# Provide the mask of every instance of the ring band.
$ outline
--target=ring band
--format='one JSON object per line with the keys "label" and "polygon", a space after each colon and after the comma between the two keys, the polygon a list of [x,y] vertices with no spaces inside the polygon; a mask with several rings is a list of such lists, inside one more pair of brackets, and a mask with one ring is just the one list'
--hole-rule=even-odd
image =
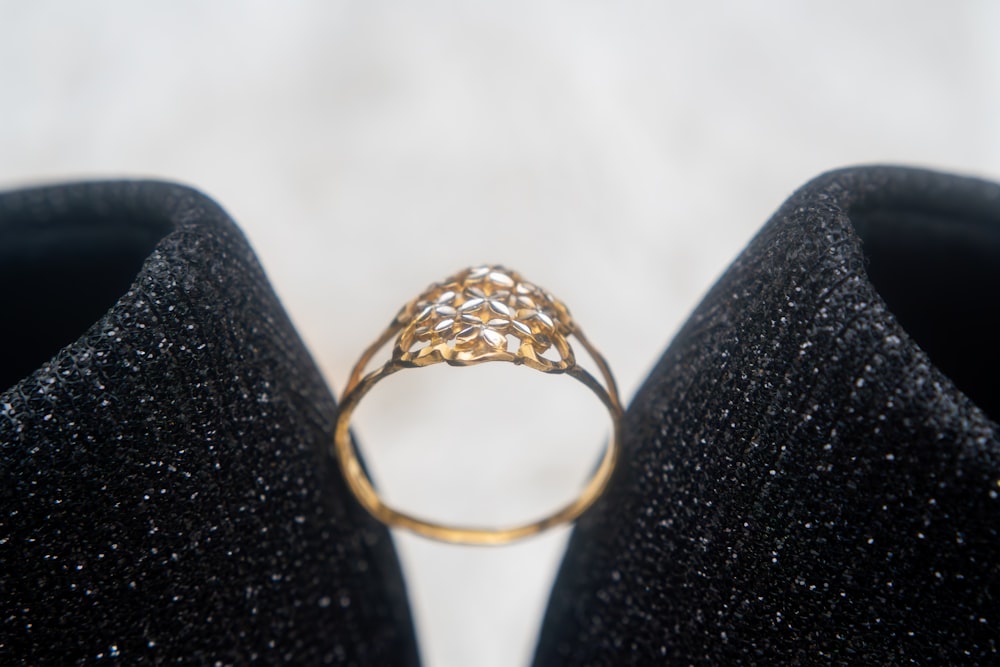
{"label": "ring band", "polygon": [[[467,269],[433,285],[402,308],[378,339],[366,349],[352,371],[340,403],[334,431],[335,450],[343,474],[354,496],[376,519],[389,526],[401,527],[436,540],[466,544],[493,545],[508,543],[575,520],[603,493],[614,469],[620,444],[622,409],[615,382],[606,361],[589,342],[562,303],[515,272],[494,264]],[[613,431],[597,468],[576,499],[545,518],[512,527],[495,529],[453,526],[422,519],[390,507],[381,500],[358,457],[349,429],[351,416],[362,398],[379,382],[400,370],[444,363],[454,366],[465,366],[500,360],[547,373],[566,374],[582,383],[599,397],[611,415]],[[572,336],[587,352],[596,365],[604,384],[578,364],[568,337]],[[390,360],[365,375],[374,355],[395,337]]]}

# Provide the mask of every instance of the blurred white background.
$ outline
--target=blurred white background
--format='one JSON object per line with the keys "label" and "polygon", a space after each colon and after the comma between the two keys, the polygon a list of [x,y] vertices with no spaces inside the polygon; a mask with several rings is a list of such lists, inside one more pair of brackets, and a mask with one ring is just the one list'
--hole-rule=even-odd
{"label": "blurred white background", "polygon": [[[284,302],[335,391],[340,391],[354,359],[401,305],[429,283],[473,262],[496,261],[514,267],[567,302],[614,367],[627,400],[701,295],[789,192],[826,169],[863,162],[910,163],[1000,179],[1000,5],[988,2],[600,2],[264,1],[74,2],[0,0],[0,187],[94,177],[158,177],[191,183],[223,203],[245,230]],[[444,546],[397,534],[424,660],[428,667],[524,665],[528,662],[567,531],[493,550]],[[389,401],[366,416],[378,478],[401,495],[446,493],[448,480],[473,472],[423,463],[449,460],[462,438],[436,438],[424,426],[442,399],[422,396],[433,389],[467,394],[471,385],[452,373],[413,383],[418,400],[401,405]],[[495,395],[468,419],[452,416],[453,433],[482,434],[493,416],[508,429],[513,458],[486,457],[492,484],[516,490],[521,508],[536,512],[549,484],[572,483],[598,451],[592,444],[533,436],[569,407],[555,384],[536,395],[552,403],[517,425]],[[489,500],[459,502],[469,517],[484,516]],[[568,402],[582,398],[567,385]]]}

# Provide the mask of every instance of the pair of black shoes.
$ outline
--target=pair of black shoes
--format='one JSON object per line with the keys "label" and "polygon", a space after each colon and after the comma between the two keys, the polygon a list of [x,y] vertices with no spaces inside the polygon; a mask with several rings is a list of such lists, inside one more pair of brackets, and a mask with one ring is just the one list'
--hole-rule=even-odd
{"label": "pair of black shoes", "polygon": [[[623,459],[608,492],[577,526],[553,592],[536,655],[538,666],[653,664],[1000,664],[1000,406],[1000,336],[996,322],[1000,289],[1000,186],[970,179],[899,168],[860,168],[826,174],[794,194],[721,278],[662,357],[627,411]],[[0,196],[0,342],[0,657],[0,664],[416,665],[415,643],[400,573],[387,532],[355,505],[328,451],[335,404],[242,236],[222,210],[195,191],[162,183],[105,183],[33,189]]]}

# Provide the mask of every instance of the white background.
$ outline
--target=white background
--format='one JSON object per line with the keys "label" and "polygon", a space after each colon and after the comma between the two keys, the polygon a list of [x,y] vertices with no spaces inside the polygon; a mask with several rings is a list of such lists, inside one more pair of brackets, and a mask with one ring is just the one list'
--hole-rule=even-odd
{"label": "white background", "polygon": [[[511,265],[564,300],[611,362],[628,398],[701,295],[789,192],[825,169],[864,162],[910,163],[1000,179],[1000,6],[986,2],[485,2],[212,2],[42,1],[0,0],[0,187],[108,176],[152,176],[191,183],[220,201],[242,226],[334,390],[340,390],[357,355],[402,304],[429,283],[473,262],[496,261]],[[503,395],[485,378],[446,372],[409,378],[411,389],[371,407],[359,425],[380,481],[410,503],[460,508],[459,517],[493,517],[489,496],[455,499],[455,479],[514,492],[503,508],[540,512],[550,488],[571,488],[601,446],[561,437],[559,425],[601,415],[568,385],[548,385],[511,407],[535,377],[521,368]],[[425,664],[429,667],[526,665],[567,531],[499,550],[443,546],[397,534]],[[510,443],[480,445],[497,431]],[[582,432],[599,441],[603,422]]]}

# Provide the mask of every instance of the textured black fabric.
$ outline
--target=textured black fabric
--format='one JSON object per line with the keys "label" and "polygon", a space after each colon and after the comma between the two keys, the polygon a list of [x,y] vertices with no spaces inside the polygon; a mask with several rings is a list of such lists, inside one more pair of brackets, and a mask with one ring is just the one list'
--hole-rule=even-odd
{"label": "textured black fabric", "polygon": [[0,664],[413,665],[418,660],[399,569],[387,532],[352,501],[329,453],[335,404],[240,232],[215,204],[192,190],[168,184],[120,182],[34,189],[0,196],[0,273],[5,295],[0,317],[0,387],[11,386],[0,395]]}
{"label": "textured black fabric", "polygon": [[551,598],[536,657],[538,666],[583,665],[997,664],[1000,618],[1000,444],[995,419],[998,415],[997,296],[1000,292],[1000,186],[906,168],[861,168],[830,173],[808,184],[788,201],[715,285],[661,359],[629,408],[622,461],[608,493],[576,528]]}

